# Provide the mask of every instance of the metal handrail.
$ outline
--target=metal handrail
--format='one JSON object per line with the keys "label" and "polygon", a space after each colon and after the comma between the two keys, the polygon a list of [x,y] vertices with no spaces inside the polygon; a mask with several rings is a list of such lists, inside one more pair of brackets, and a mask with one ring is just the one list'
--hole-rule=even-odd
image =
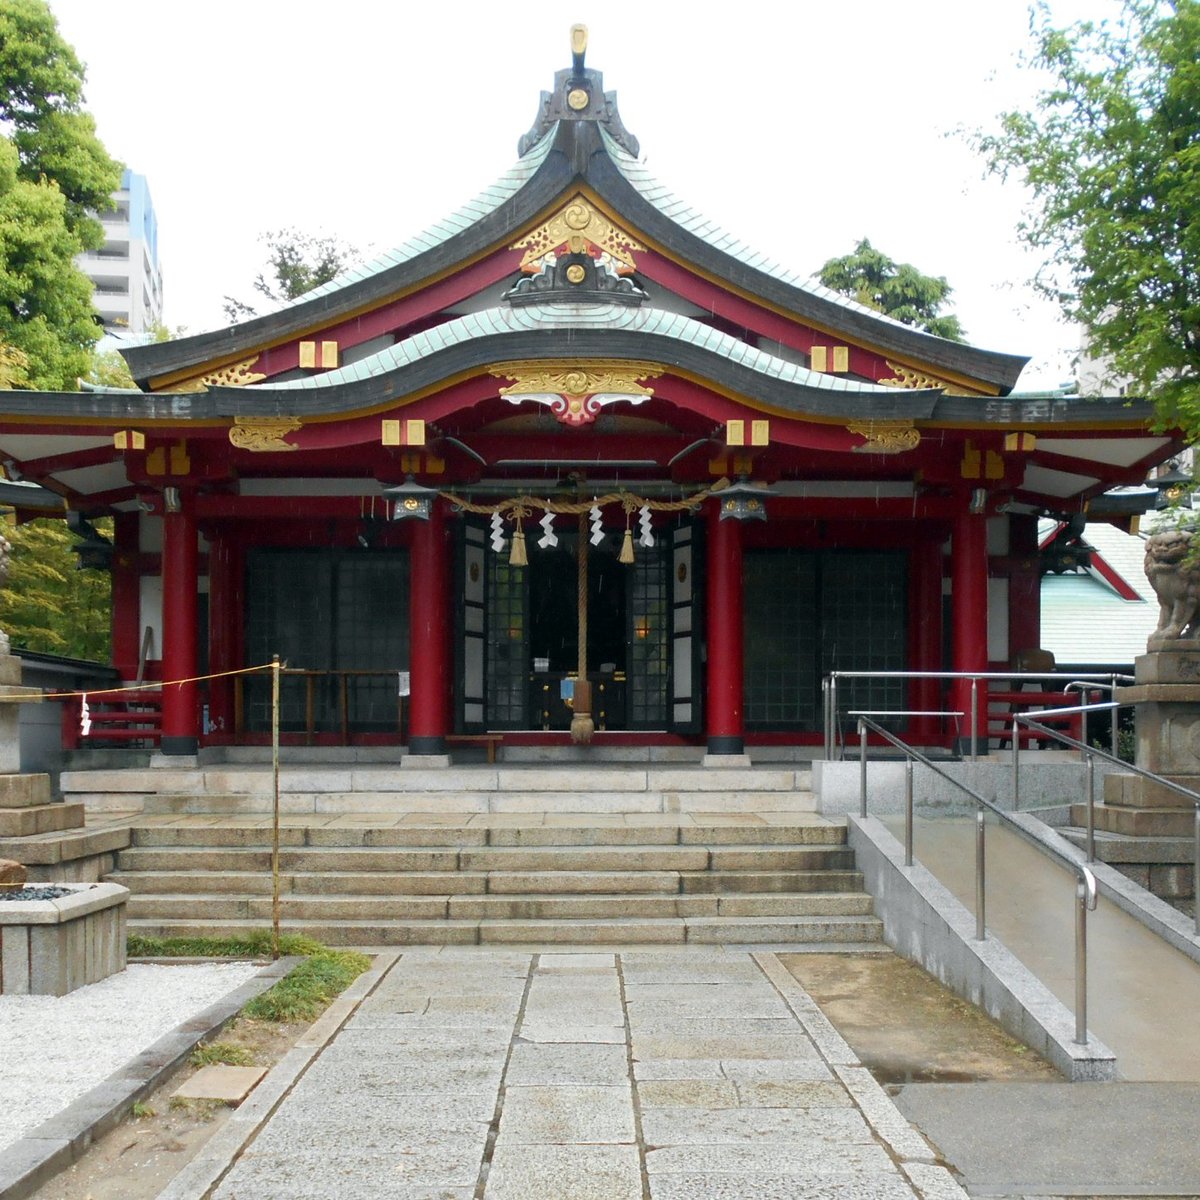
{"label": "metal handrail", "polygon": [[[1108,691],[1113,694],[1117,687],[1115,680],[1111,683],[1099,682],[1089,682],[1082,680],[1073,680],[1065,685],[1063,689],[1064,693],[1079,689],[1082,699],[1086,692],[1095,691]],[[1119,731],[1116,711],[1114,712],[1110,730],[1110,739],[1111,751],[1114,756],[1118,755],[1118,737]],[[1081,722],[1081,741],[1088,743],[1087,728],[1087,711],[1083,711]],[[1128,680],[1129,676],[1120,678]]]}
{"label": "metal handrail", "polygon": [[858,721],[863,758],[860,770],[860,816],[867,817],[866,761],[865,754],[868,727],[891,743],[906,756],[905,867],[912,867],[913,821],[913,797],[912,760],[917,761],[971,797],[976,802],[976,940],[986,939],[986,897],[985,808],[1010,825],[1023,839],[1030,841],[1040,850],[1048,852],[1077,873],[1075,936],[1075,1044],[1087,1045],[1087,989],[1086,912],[1096,910],[1097,888],[1094,874],[1086,865],[1057,849],[1034,840],[1027,831],[1006,812],[969,786],[940,768],[919,751],[904,742],[864,714],[859,714]]}
{"label": "metal handrail", "polygon": [[[1019,753],[1016,739],[1017,723],[1021,722],[1081,752],[1084,757],[1086,773],[1086,858],[1088,862],[1095,862],[1094,813],[1094,761],[1096,757],[1120,767],[1122,771],[1142,777],[1179,795],[1191,802],[1194,808],[1193,837],[1193,889],[1197,893],[1193,926],[1195,935],[1200,936],[1200,889],[1196,886],[1200,878],[1200,794],[1168,778],[1122,760],[1118,756],[1089,745],[1042,724],[1034,718],[1066,710],[1047,710],[1013,715],[1013,787],[1014,809],[1019,805]],[[1094,711],[1113,710],[1114,725],[1119,702],[1112,701],[1083,707]]]}
{"label": "metal handrail", "polygon": [[[973,762],[978,758],[978,685],[980,681],[999,680],[1031,680],[1062,679],[1062,672],[1025,672],[1017,670],[974,672],[952,671],[879,671],[833,670],[822,679],[824,740],[824,757],[831,761],[834,757],[838,740],[837,707],[837,679],[926,679],[971,680],[971,699],[970,756]],[[1115,688],[1119,682],[1134,683],[1134,677],[1119,673],[1108,672],[1076,675],[1075,681],[1107,681],[1109,688]]]}

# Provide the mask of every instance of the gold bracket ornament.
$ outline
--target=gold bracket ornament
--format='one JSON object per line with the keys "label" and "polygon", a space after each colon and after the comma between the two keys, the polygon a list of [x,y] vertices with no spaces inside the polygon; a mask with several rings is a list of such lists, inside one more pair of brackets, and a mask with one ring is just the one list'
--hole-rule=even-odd
{"label": "gold bracket ornament", "polygon": [[621,400],[636,405],[653,395],[653,389],[637,381],[660,376],[665,369],[662,365],[645,362],[625,362],[583,361],[557,367],[538,361],[505,363],[489,368],[491,375],[515,381],[510,386],[499,388],[499,395],[514,404],[530,401],[545,405],[561,423],[575,427],[591,424],[603,408]]}
{"label": "gold bracket ornament", "polygon": [[224,367],[217,370],[173,386],[165,390],[171,393],[195,393],[203,391],[210,387],[221,386],[238,387],[250,385],[261,381],[267,377],[264,373],[254,372],[249,369],[258,361],[259,355]]}
{"label": "gold bracket ornament", "polygon": [[906,389],[939,389],[950,395],[973,396],[987,395],[984,391],[963,385],[956,385],[933,375],[886,360],[886,366],[895,373],[895,377],[877,380],[878,385]]}
{"label": "gold bracket ornament", "polygon": [[276,417],[266,418],[234,417],[235,424],[228,431],[229,441],[235,448],[257,453],[266,452],[295,451],[299,447],[284,440],[286,435],[301,428],[303,423],[295,417]]}
{"label": "gold bracket ornament", "polygon": [[636,240],[615,225],[582,195],[578,194],[543,224],[508,248],[525,250],[519,269],[527,273],[537,273],[545,257],[564,246],[572,253],[581,254],[593,248],[609,255],[618,265],[618,273],[627,273],[637,270],[633,252],[646,250]]}
{"label": "gold bracket ornament", "polygon": [[895,373],[895,378],[882,379],[878,381],[879,385],[907,389],[945,389],[949,386],[946,381],[918,370],[885,360],[887,367]]}
{"label": "gold bracket ornament", "polygon": [[854,452],[878,454],[896,454],[903,453],[916,449],[921,439],[921,433],[908,421],[871,421],[863,423],[851,424],[846,426],[849,433],[864,437],[864,443],[853,448]]}

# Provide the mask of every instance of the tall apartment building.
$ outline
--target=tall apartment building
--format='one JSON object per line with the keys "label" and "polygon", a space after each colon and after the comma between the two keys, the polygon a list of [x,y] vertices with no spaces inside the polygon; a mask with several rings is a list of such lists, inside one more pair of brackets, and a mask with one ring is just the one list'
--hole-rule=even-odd
{"label": "tall apartment building", "polygon": [[146,178],[127,169],[123,172],[120,190],[114,193],[116,208],[98,215],[104,228],[106,242],[97,250],[80,255],[78,263],[95,285],[94,302],[108,334],[141,334],[162,321],[162,276],[158,258],[157,223]]}

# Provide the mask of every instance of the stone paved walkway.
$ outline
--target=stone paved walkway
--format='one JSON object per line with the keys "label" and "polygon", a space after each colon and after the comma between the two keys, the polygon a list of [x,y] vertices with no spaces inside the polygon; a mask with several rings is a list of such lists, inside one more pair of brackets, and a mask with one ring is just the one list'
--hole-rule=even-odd
{"label": "stone paved walkway", "polygon": [[405,953],[308,1070],[215,1192],[215,1200],[560,1200],[771,1200],[775,1197],[852,1200],[947,1200],[966,1196],[773,953],[721,952],[528,953],[431,949]]}

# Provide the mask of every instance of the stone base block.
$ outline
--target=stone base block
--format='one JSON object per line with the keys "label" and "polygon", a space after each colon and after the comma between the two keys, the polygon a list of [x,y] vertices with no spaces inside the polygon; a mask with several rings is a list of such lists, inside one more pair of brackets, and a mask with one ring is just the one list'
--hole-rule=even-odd
{"label": "stone base block", "polygon": [[[1095,829],[1124,836],[1165,838],[1181,838],[1189,836],[1193,832],[1195,816],[1193,808],[1141,808],[1104,804],[1097,804],[1094,809]],[[1086,822],[1086,804],[1075,804],[1071,806],[1071,824],[1082,827]]]}
{"label": "stone base block", "polygon": [[[1156,782],[1131,774],[1116,772],[1104,778],[1103,797],[1104,803],[1142,809],[1171,809],[1186,808],[1189,802],[1187,798]],[[1200,794],[1200,775],[1182,774],[1164,774],[1164,778]]]}
{"label": "stone base block", "polygon": [[85,805],[58,803],[18,809],[0,810],[0,838],[25,837],[80,828],[84,826]]}
{"label": "stone base block", "polygon": [[1195,642],[1175,642],[1170,649],[1157,650],[1137,657],[1135,661],[1135,680],[1138,685],[1171,684],[1200,685],[1200,646]]}
{"label": "stone base block", "polygon": [[0,901],[0,994],[22,994],[59,996],[123,970],[126,963],[126,906],[129,890],[117,884],[82,885],[69,896],[43,901]]}
{"label": "stone base block", "polygon": [[52,799],[49,774],[0,774],[0,810],[25,808],[49,804]]}
{"label": "stone base block", "polygon": [[1112,864],[1122,875],[1164,900],[1187,899],[1194,896],[1193,869],[1190,865],[1174,864],[1121,864]]}
{"label": "stone base block", "polygon": [[407,754],[402,759],[400,765],[401,769],[409,770],[424,769],[449,769],[451,762],[449,754]]}

